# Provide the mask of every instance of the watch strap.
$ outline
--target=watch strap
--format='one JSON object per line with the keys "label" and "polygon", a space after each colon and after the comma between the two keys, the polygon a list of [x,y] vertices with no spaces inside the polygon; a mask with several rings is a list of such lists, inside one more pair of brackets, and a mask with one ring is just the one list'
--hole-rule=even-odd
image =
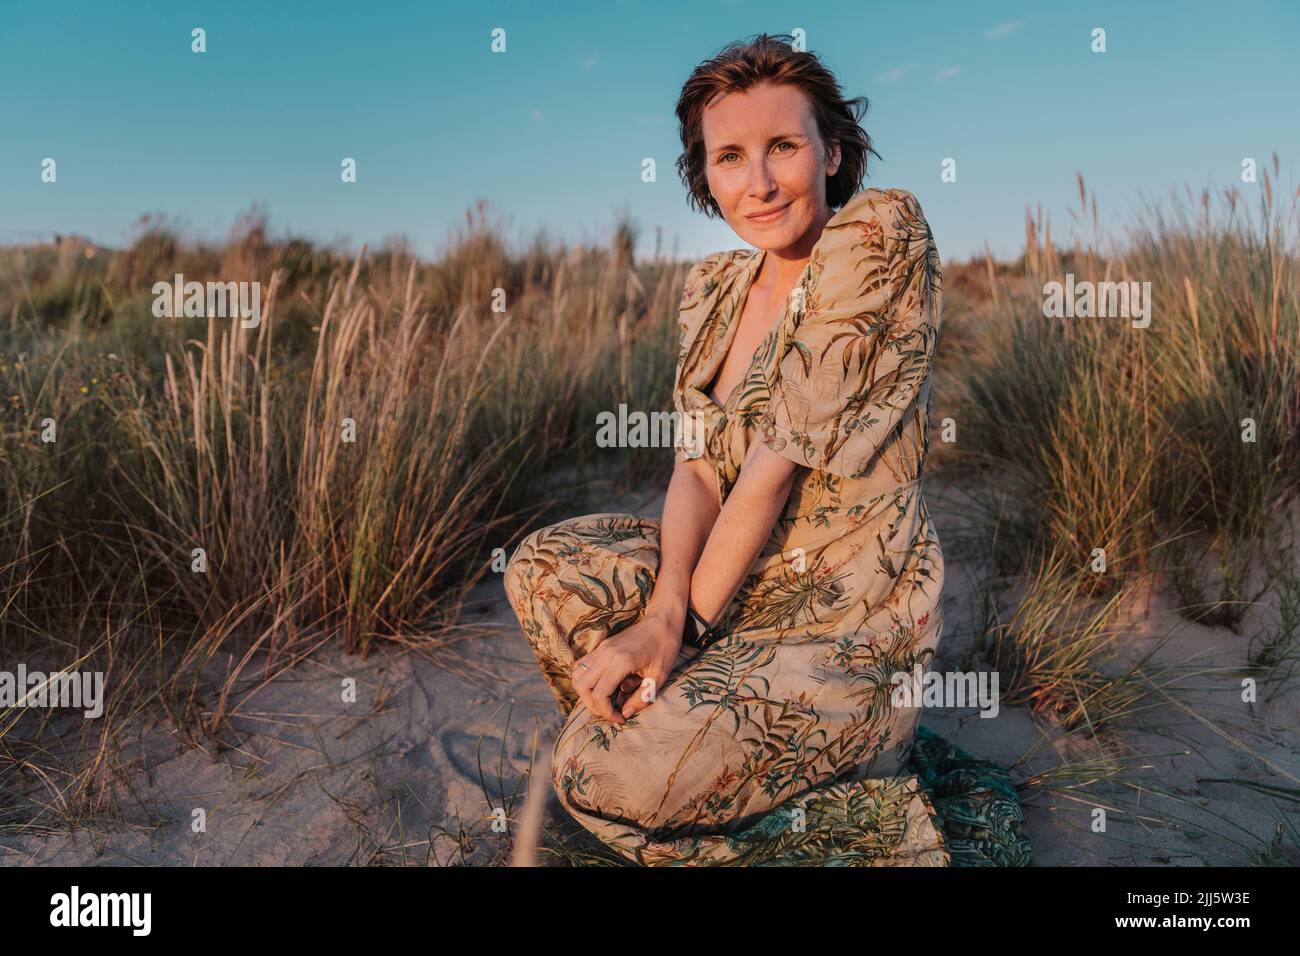
{"label": "watch strap", "polygon": [[717,637],[715,629],[688,605],[684,627],[683,642],[692,646],[702,648],[712,643]]}

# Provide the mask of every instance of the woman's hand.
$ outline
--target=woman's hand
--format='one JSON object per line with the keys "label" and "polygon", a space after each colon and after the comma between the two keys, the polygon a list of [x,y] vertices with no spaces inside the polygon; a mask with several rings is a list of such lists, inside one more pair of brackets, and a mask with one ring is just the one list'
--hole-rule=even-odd
{"label": "woman's hand", "polygon": [[572,683],[582,703],[597,717],[620,724],[653,702],[670,674],[682,644],[681,628],[673,628],[670,615],[647,611],[640,620],[618,633],[603,640],[574,666]]}

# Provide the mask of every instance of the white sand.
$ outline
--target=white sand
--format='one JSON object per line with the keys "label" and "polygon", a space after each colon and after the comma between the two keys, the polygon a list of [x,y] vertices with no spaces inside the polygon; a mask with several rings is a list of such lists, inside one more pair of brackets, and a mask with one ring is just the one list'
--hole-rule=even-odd
{"label": "white sand", "polygon": [[[558,712],[493,574],[474,594],[466,621],[487,631],[456,645],[477,674],[456,671],[410,652],[385,647],[364,661],[330,650],[238,704],[227,749],[217,753],[189,748],[164,725],[142,728],[108,810],[85,819],[76,832],[6,834],[0,838],[0,860],[12,864],[288,865],[505,861],[508,837],[491,829],[492,807],[519,818],[535,732],[546,747],[560,728]],[[1150,711],[1144,721],[1156,732],[1109,734],[1101,745],[1064,739],[1051,721],[1005,705],[996,719],[979,719],[977,711],[926,711],[921,722],[970,752],[1012,765],[1017,780],[1102,751],[1179,754],[1140,761],[1143,784],[1024,795],[1025,809],[1036,865],[1226,865],[1247,863],[1247,851],[1267,841],[1284,812],[1298,827],[1297,806],[1229,784],[1199,782],[1208,777],[1239,778],[1286,787],[1300,787],[1296,690],[1251,706],[1239,702],[1239,672],[1227,671],[1198,678],[1196,705],[1223,733],[1170,706]],[[957,542],[961,505],[932,480],[926,486],[947,557],[946,634],[933,669],[958,669],[971,620],[970,563],[944,535]],[[1174,627],[1177,634],[1163,658],[1185,660],[1203,652],[1206,669],[1240,667],[1248,640],[1229,631],[1189,625],[1157,600],[1149,618],[1134,622],[1132,652]],[[545,845],[553,842],[556,827],[590,848],[548,792]],[[650,499],[625,498],[600,508],[660,515],[663,495]],[[339,680],[348,675],[358,680],[358,703],[342,703]],[[1092,808],[1111,807],[1105,834],[1091,830]],[[191,831],[193,809],[206,810],[206,833]],[[1158,795],[1151,787],[1170,789],[1186,802]],[[460,844],[441,833],[468,834]]]}

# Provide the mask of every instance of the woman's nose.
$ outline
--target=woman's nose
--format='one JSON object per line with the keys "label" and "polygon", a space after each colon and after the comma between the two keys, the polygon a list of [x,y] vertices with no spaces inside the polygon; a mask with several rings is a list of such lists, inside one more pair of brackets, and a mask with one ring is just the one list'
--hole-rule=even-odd
{"label": "woman's nose", "polygon": [[765,157],[752,164],[750,172],[750,192],[755,198],[764,199],[770,195],[775,184]]}

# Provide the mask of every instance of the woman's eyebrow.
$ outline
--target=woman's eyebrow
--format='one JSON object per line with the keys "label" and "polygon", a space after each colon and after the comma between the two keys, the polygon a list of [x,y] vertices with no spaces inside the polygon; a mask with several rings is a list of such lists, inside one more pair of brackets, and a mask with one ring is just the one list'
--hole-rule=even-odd
{"label": "woman's eyebrow", "polygon": [[[786,133],[771,136],[767,142],[768,146],[785,139],[797,139],[804,135],[802,131],[798,132]],[[710,153],[716,155],[717,153],[729,150],[739,150],[744,148],[741,145],[733,143],[715,147]]]}

